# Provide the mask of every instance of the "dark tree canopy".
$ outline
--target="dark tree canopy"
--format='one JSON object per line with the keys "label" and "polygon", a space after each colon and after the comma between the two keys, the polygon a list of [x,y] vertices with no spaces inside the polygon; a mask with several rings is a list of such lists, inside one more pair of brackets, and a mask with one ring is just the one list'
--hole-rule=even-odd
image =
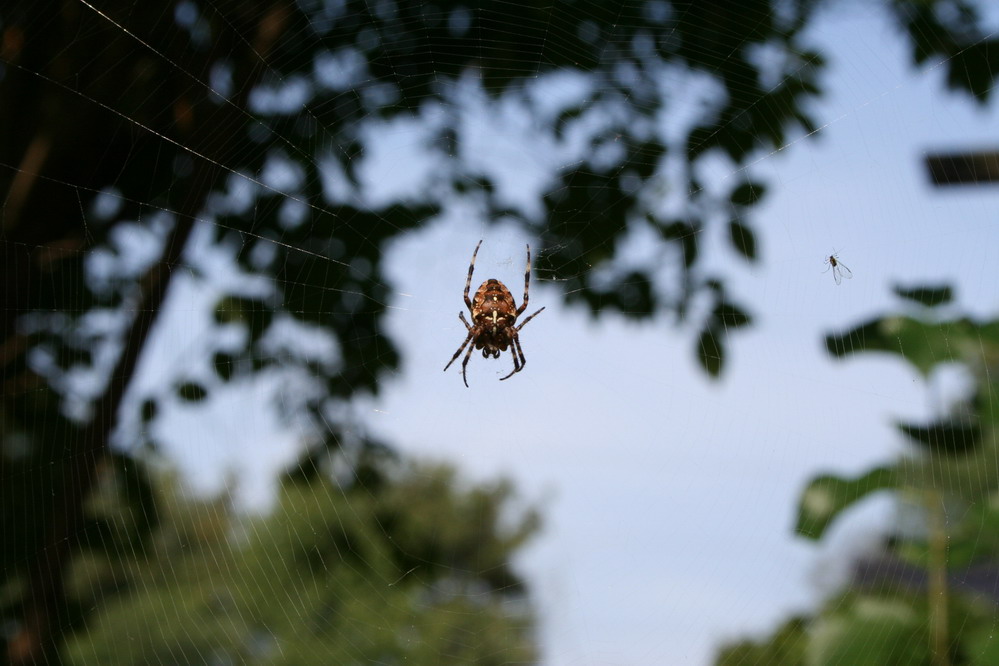
{"label": "dark tree canopy", "polygon": [[[0,478],[6,534],[0,583],[22,581],[21,592],[0,611],[20,628],[7,643],[12,661],[27,661],[58,637],[64,624],[62,571],[86,523],[82,507],[96,479],[141,354],[175,275],[199,273],[185,252],[197,223],[206,223],[248,275],[267,277],[274,291],[233,293],[220,300],[214,317],[220,329],[240,327],[248,333],[239,346],[219,344],[209,360],[220,382],[249,376],[274,363],[300,367],[324,386],[293,407],[302,414],[377,388],[380,377],[398,365],[398,353],[381,326],[391,293],[380,262],[387,241],[421,226],[456,200],[472,203],[486,220],[516,220],[541,240],[546,273],[561,281],[567,301],[640,319],[664,312],[694,320],[697,354],[708,374],[722,372],[726,332],[750,324],[749,310],[728,297],[724,277],[707,271],[701,231],[722,224],[733,254],[751,263],[761,256],[751,212],[767,190],[752,174],[752,160],[815,130],[823,61],[802,35],[822,3],[811,0],[749,0],[531,3],[278,0],[146,3],[118,0],[16,0],[0,9],[0,193],[0,251],[2,402]],[[491,100],[516,99],[542,135],[569,155],[551,174],[537,216],[512,208],[497,195],[494,173],[468,160],[458,120],[464,80],[472,80]],[[914,63],[945,58],[949,84],[985,101],[992,88],[998,47],[982,32],[971,4],[957,0],[884,0],[884,4],[913,44]],[[365,159],[365,129],[375,123],[418,116],[437,106],[446,120],[428,129],[427,154],[443,163],[418,199],[368,204],[358,166]],[[262,349],[279,324],[318,326],[335,340],[340,356],[334,363],[302,353],[278,357]],[[625,269],[616,263],[620,242],[635,228],[651,229],[657,241],[657,262]],[[532,93],[558,72],[583,77],[586,91],[555,109],[541,107]],[[138,264],[114,240],[124,227],[146,230],[158,240],[159,259]],[[100,379],[94,396],[67,396],[62,372],[92,365]],[[208,396],[211,388],[180,375],[165,379],[162,390],[195,402]],[[706,180],[705,161],[720,158],[741,176],[724,189]],[[144,421],[154,418],[162,395],[136,396]],[[94,312],[118,315],[121,328],[94,326]],[[90,261],[100,250],[114,268],[97,275]],[[87,405],[86,414],[65,415],[67,397]],[[294,177],[278,182],[267,175],[276,164]],[[687,121],[665,127],[662,118],[682,115]],[[113,352],[105,365],[93,362],[101,350]],[[340,187],[329,188],[330,173],[340,174]]]}

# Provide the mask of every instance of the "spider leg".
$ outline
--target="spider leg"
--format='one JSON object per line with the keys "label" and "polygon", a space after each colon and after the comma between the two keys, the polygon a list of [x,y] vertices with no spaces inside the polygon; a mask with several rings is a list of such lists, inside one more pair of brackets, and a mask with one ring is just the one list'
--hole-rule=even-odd
{"label": "spider leg", "polygon": [[[473,338],[473,333],[471,329],[469,329],[469,332],[465,340],[445,367],[444,369],[445,373],[450,366],[462,353]],[[473,348],[474,350],[474,345],[473,347],[469,349],[469,354]]]}
{"label": "spider leg", "polygon": [[474,269],[474,266],[477,254],[482,242],[481,238],[473,253],[469,268],[464,291],[464,301],[470,313],[472,312],[472,303],[469,296],[470,287]]}
{"label": "spider leg", "polygon": [[466,329],[470,331],[472,327],[467,321],[464,316],[464,312],[459,312],[459,317],[466,327]]}
{"label": "spider leg", "polygon": [[529,321],[539,314],[544,310],[545,310],[545,306],[529,316],[521,323],[516,327],[517,332],[524,327]]}
{"label": "spider leg", "polygon": [[[472,353],[475,348],[472,344],[468,349],[468,351],[465,356],[462,365],[462,374],[464,383],[467,389],[469,387],[467,382],[466,369],[467,365],[470,359]],[[471,338],[471,332],[470,335]]]}
{"label": "spider leg", "polygon": [[514,369],[506,376],[500,379],[501,381],[509,378],[521,371],[526,364],[526,359],[521,347],[518,334],[514,332],[511,344],[511,353],[513,357],[514,365]]}
{"label": "spider leg", "polygon": [[516,311],[516,316],[518,317],[525,311],[528,306],[529,298],[529,283],[531,263],[530,247],[528,243],[527,248],[527,263],[525,271],[525,284],[524,297],[521,305]]}

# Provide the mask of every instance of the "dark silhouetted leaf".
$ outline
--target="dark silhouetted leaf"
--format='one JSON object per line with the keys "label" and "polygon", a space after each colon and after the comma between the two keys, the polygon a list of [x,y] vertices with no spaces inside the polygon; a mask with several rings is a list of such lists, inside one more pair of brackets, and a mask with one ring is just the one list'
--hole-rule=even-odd
{"label": "dark silhouetted leaf", "polygon": [[952,288],[948,285],[936,286],[938,287],[923,286],[908,288],[897,285],[893,287],[896,294],[902,298],[914,301],[928,307],[932,307],[950,302],[953,296]]}
{"label": "dark silhouetted leaf", "polygon": [[177,387],[177,395],[183,400],[190,402],[199,402],[205,399],[208,394],[207,390],[200,384],[192,382],[186,382]]}
{"label": "dark silhouetted leaf", "polygon": [[934,453],[948,455],[958,455],[970,452],[980,442],[982,433],[980,426],[967,420],[961,421],[951,419],[924,426],[900,423],[896,426],[911,439]]}
{"label": "dark silhouetted leaf", "polygon": [[217,374],[223,381],[228,381],[232,378],[234,371],[235,358],[229,354],[219,352],[214,355],[213,360],[214,367]]}
{"label": "dark silhouetted leaf", "polygon": [[647,141],[645,142],[635,143],[630,147],[629,154],[629,165],[636,170],[638,174],[643,180],[647,180],[657,172],[662,155],[666,153],[666,146],[660,142],[656,141]]}
{"label": "dark silhouetted leaf", "polygon": [[618,283],[617,290],[619,295],[622,314],[635,317],[646,316],[655,309],[655,299],[652,288],[652,284],[648,275],[638,272],[632,272],[627,275]]}
{"label": "dark silhouetted leaf", "polygon": [[690,132],[687,138],[687,148],[688,160],[693,161],[698,158],[701,154],[714,147],[718,144],[718,139],[717,128],[710,126],[702,126],[694,129]]}
{"label": "dark silhouetted leaf", "polygon": [[717,324],[727,329],[733,329],[742,327],[751,323],[751,316],[734,304],[726,302],[721,302],[715,308],[711,316]]}
{"label": "dark silhouetted leaf", "polygon": [[698,344],[698,359],[701,365],[710,376],[715,378],[719,376],[721,370],[723,365],[723,347],[720,339],[717,333],[710,328],[705,328],[699,337]]}
{"label": "dark silhouetted leaf", "polygon": [[142,404],[140,411],[141,415],[141,419],[144,424],[153,420],[156,416],[158,411],[156,399],[145,399]]}
{"label": "dark silhouetted leaf", "polygon": [[951,58],[948,58],[948,85],[955,89],[964,89],[971,93],[979,102],[984,103],[988,100],[990,93],[994,90],[996,74],[999,69],[999,40],[992,36],[962,48]]}
{"label": "dark silhouetted leaf", "polygon": [[733,245],[738,252],[749,261],[754,261],[757,257],[757,245],[755,234],[752,229],[736,220],[732,220],[729,224],[729,231],[730,239]]}
{"label": "dark silhouetted leaf", "polygon": [[573,120],[578,118],[591,106],[592,102],[586,102],[563,110],[556,119],[554,126],[556,139],[562,139],[567,125]]}
{"label": "dark silhouetted leaf", "polygon": [[730,195],[730,199],[733,204],[741,206],[750,206],[756,204],[764,195],[766,191],[766,186],[762,184],[749,181],[746,181],[735,188]]}
{"label": "dark silhouetted leaf", "polygon": [[68,370],[76,366],[84,365],[88,366],[92,364],[92,354],[91,350],[72,344],[61,344],[55,350],[55,361],[59,368],[64,370]]}
{"label": "dark silhouetted leaf", "polygon": [[220,324],[233,323],[240,323],[247,326],[250,334],[251,341],[257,341],[270,324],[274,314],[273,310],[260,300],[237,296],[225,296],[216,307],[215,316],[216,322]]}

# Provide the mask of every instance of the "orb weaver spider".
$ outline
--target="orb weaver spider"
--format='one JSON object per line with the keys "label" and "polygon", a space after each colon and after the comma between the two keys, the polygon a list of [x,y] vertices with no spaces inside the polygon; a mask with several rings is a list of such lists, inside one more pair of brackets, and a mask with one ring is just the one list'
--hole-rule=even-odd
{"label": "orb weaver spider", "polygon": [[525,285],[523,302],[518,308],[510,291],[503,283],[495,279],[488,279],[479,287],[471,300],[469,294],[476,257],[482,243],[481,239],[475,249],[470,263],[463,296],[472,320],[471,325],[466,319],[462,311],[458,315],[468,332],[465,340],[445,367],[445,372],[468,346],[468,350],[462,362],[462,375],[464,383],[468,387],[466,371],[473,349],[480,349],[484,358],[499,358],[500,353],[510,348],[515,368],[500,380],[506,380],[522,370],[526,362],[519,338],[519,332],[528,322],[543,311],[543,307],[529,316],[517,326],[517,319],[526,310],[529,301],[530,265],[530,246],[527,244],[527,264],[525,272]]}

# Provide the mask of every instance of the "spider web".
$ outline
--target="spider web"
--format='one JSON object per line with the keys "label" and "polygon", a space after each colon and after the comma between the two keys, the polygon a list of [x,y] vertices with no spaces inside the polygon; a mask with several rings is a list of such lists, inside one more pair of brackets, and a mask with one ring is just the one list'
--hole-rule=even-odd
{"label": "spider web", "polygon": [[[754,211],[761,262],[740,261],[719,224],[695,229],[704,274],[724,276],[732,300],[753,305],[754,325],[730,342],[721,381],[708,380],[674,311],[639,312],[637,296],[595,317],[582,294],[650,266],[662,292],[683,279],[681,253],[661,247],[662,229],[636,223],[615,243],[597,243],[615,261],[601,264],[568,240],[545,243],[540,223],[555,173],[577,165],[614,161],[618,143],[628,140],[612,110],[573,112],[599,92],[616,92],[619,85],[567,69],[553,71],[538,53],[510,54],[509,68],[528,75],[524,88],[499,94],[472,71],[454,79],[442,62],[439,89],[407,96],[411,113],[385,114],[393,95],[349,50],[318,56],[312,79],[282,75],[285,53],[260,54],[260,83],[248,96],[248,112],[269,119],[222,159],[159,132],[123,89],[101,97],[5,59],[8,74],[16,69],[88,102],[98,115],[118,118],[127,132],[152,135],[180,156],[168,167],[183,177],[208,164],[225,176],[198,217],[181,256],[167,263],[176,275],[122,404],[113,449],[158,470],[204,502],[192,515],[226,535],[218,576],[243,572],[236,560],[246,542],[278,543],[280,531],[257,522],[268,515],[291,526],[309,512],[287,501],[281,473],[301,471],[303,488],[329,500],[307,524],[343,539],[309,566],[343,569],[358,580],[333,592],[327,618],[285,614],[289,632],[255,624],[223,590],[191,607],[190,580],[168,567],[134,579],[150,621],[127,626],[130,641],[151,646],[141,662],[331,658],[311,636],[340,622],[356,631],[335,634],[344,658],[367,663],[383,657],[369,642],[376,628],[413,661],[443,663],[510,641],[490,657],[500,664],[528,659],[519,645],[535,640],[542,663],[710,663],[725,640],[768,633],[791,613],[813,611],[848,579],[859,554],[873,553],[906,511],[884,496],[851,512],[818,547],[791,534],[805,481],[822,470],[856,476],[906,451],[892,421],[918,422],[942,415],[973,383],[960,367],[944,367],[925,378],[894,361],[835,364],[816,341],[899,306],[891,286],[946,282],[956,287],[960,313],[994,318],[997,266],[991,216],[996,194],[982,188],[943,193],[926,187],[922,152],[989,143],[995,111],[946,94],[945,64],[909,70],[906,44],[882,14],[845,2],[820,13],[804,38],[830,62],[814,111],[822,122],[739,164],[721,157],[702,166],[703,189],[725,193],[750,177],[767,185],[769,194]],[[94,362],[65,369],[42,348],[30,363],[55,386],[68,419],[91,419],[138,308],[124,289],[156,264],[181,214],[159,191],[132,201],[116,186],[44,176],[52,186],[73,192],[85,230],[103,238],[86,256],[95,291],[123,293],[120,302],[86,317],[81,335],[98,340]],[[461,514],[468,530],[517,534],[530,522],[528,505],[541,505],[544,527],[509,565],[529,591],[524,602],[518,581],[473,577],[459,560],[451,577],[424,572],[432,563],[414,546],[401,548],[414,564],[383,566],[379,543],[397,536],[374,508],[379,493],[361,480],[367,467],[384,464],[413,496],[401,494],[393,511],[411,500],[418,516],[446,509],[412,499],[447,495],[414,460],[448,461],[460,471],[454,487],[471,494],[507,475],[520,495],[497,491],[501,513]],[[462,290],[471,252],[481,238],[472,289],[489,277],[501,280],[520,302],[524,246],[534,255],[530,310],[547,308],[521,335],[528,365],[508,381],[509,353],[494,362],[473,353],[465,389],[458,365],[440,372],[464,337]],[[78,0],[68,5],[141,45],[150,61],[194,88],[210,88],[230,122],[245,117],[231,71],[222,66],[206,73],[156,48],[139,20]],[[679,100],[650,132],[675,141],[718,91],[694,72],[666,71],[664,89]],[[238,655],[180,623],[173,652],[157,651],[152,619],[193,614],[251,625]],[[160,18],[208,48],[207,16],[223,18],[238,41],[256,44],[246,18],[217,5],[180,2]],[[304,578],[280,549],[262,550],[264,575],[247,583],[264,599],[302,593]],[[304,316],[261,321],[259,303],[275,303],[316,277],[329,270],[330,281],[287,307],[330,314],[338,336]],[[84,662],[101,652],[117,615],[77,625],[65,657]],[[336,3],[302,2],[291,34],[323,34],[345,19]],[[478,638],[469,618],[494,598],[511,624],[494,644]],[[371,104],[348,144],[334,110],[359,96]],[[71,327],[57,314],[18,308],[28,332]],[[399,630],[430,598],[447,600],[442,621]],[[670,179],[681,166],[665,159],[660,191],[647,193],[669,210],[680,205]],[[421,542],[455,555],[454,536],[428,518]],[[382,2],[384,20],[416,21],[441,11],[427,2],[408,15]],[[82,576],[93,604],[120,603],[112,586]],[[822,264],[835,252],[854,277],[837,286]],[[395,207],[427,205],[428,196],[444,203],[414,224]],[[393,596],[413,572],[426,583],[426,597]],[[329,94],[329,113],[296,113],[317,90]],[[567,184],[569,194],[617,197],[610,185]],[[370,464],[370,442],[386,443],[401,459]],[[574,121],[557,140],[539,128],[568,112]],[[96,533],[122,559],[138,546]],[[247,211],[276,218],[277,226],[240,224]],[[971,471],[967,486],[989,485],[991,470]],[[38,175],[28,160],[3,166],[15,174]],[[10,253],[43,249],[0,237]],[[298,132],[314,137],[315,153],[301,154]],[[537,638],[526,637],[517,621],[533,617]],[[689,320],[713,305],[695,296]],[[159,595],[164,578],[189,587]],[[555,53],[562,38],[542,14]],[[402,360],[373,326],[384,309],[385,334]],[[283,267],[276,279],[261,270],[276,258]],[[596,23],[605,19],[598,7],[579,6]],[[452,180],[466,183],[467,197],[450,193]],[[434,62],[448,54],[432,50],[414,56]],[[369,26],[355,25],[357,33],[385,39]],[[161,93],[179,106],[187,92]],[[717,133],[736,121],[713,121]],[[601,229],[595,218],[579,234]],[[331,396],[327,376],[340,377]]]}

